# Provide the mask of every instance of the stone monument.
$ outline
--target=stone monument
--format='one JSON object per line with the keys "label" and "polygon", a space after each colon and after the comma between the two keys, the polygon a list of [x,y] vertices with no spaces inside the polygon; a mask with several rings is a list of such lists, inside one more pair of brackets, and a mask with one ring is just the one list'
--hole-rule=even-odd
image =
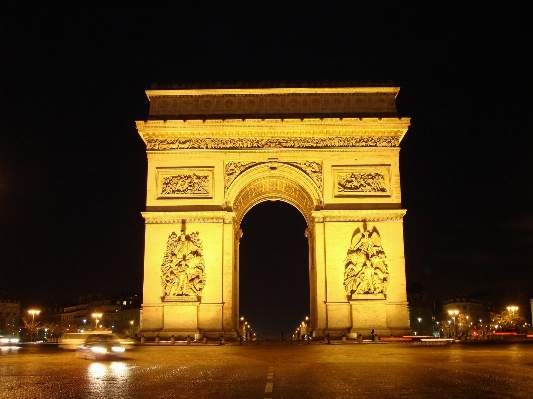
{"label": "stone monument", "polygon": [[409,332],[403,240],[403,218],[406,212],[401,205],[399,146],[411,119],[398,117],[396,107],[397,87],[361,87],[251,88],[159,88],[146,91],[150,104],[148,120],[136,122],[138,132],[146,144],[148,163],[146,212],[144,279],[141,331],[146,337],[167,336],[235,337],[239,327],[239,244],[243,217],[254,205],[267,200],[284,201],[299,209],[308,224],[305,233],[309,243],[310,327],[315,337],[338,336],[355,332],[369,334],[372,329],[379,335],[402,335]]}

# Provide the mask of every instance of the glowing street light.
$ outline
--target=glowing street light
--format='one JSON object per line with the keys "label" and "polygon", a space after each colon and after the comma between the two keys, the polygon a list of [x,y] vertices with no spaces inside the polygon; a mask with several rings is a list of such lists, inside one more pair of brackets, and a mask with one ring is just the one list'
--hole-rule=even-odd
{"label": "glowing street light", "polygon": [[98,324],[100,320],[101,316],[102,318],[102,313],[94,313],[93,312],[92,317],[94,317],[96,321],[95,327],[98,328]]}
{"label": "glowing street light", "polygon": [[450,310],[448,311],[449,315],[453,317],[454,327],[454,337],[456,340],[457,336],[457,329],[456,318],[459,313],[459,311],[457,310]]}
{"label": "glowing street light", "polygon": [[514,312],[518,310],[518,307],[516,306],[509,306],[508,305],[507,310],[513,313],[513,317],[514,316]]}
{"label": "glowing street light", "polygon": [[32,341],[34,340],[34,332],[36,328],[35,319],[35,315],[39,315],[41,311],[36,309],[30,309],[29,308],[28,313],[32,315],[31,331]]}
{"label": "glowing street light", "polygon": [[35,315],[39,315],[40,314],[40,310],[32,309],[31,309],[27,311],[29,312],[28,313],[32,315],[32,322],[36,321],[35,320]]}

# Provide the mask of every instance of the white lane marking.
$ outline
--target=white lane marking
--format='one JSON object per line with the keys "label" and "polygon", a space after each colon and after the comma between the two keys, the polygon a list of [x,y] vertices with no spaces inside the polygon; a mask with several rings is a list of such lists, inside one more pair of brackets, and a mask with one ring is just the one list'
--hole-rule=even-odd
{"label": "white lane marking", "polygon": [[[273,382],[267,382],[265,389],[265,393],[272,393],[273,391]],[[267,380],[273,380],[273,378],[274,372],[273,374],[274,367],[269,367],[268,373],[267,376]],[[264,398],[267,399],[271,399],[269,398]]]}

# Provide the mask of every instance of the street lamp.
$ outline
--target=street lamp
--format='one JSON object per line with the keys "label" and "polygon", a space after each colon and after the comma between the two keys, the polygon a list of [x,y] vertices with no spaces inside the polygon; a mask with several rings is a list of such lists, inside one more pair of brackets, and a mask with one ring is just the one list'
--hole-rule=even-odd
{"label": "street lamp", "polygon": [[457,310],[450,310],[448,311],[449,315],[453,317],[454,327],[454,338],[457,339],[457,329],[456,318],[459,313],[459,311]]}
{"label": "street lamp", "polygon": [[28,313],[32,315],[31,333],[32,337],[32,342],[34,339],[34,331],[36,326],[35,325],[35,315],[39,315],[40,314],[40,310],[34,309],[30,309],[29,308]]}
{"label": "street lamp", "polygon": [[102,313],[93,313],[92,316],[93,317],[95,318],[95,326],[96,330],[98,328],[98,324],[100,320],[101,316],[102,318]]}
{"label": "street lamp", "polygon": [[518,310],[518,307],[516,306],[509,306],[508,305],[507,310],[513,313],[513,317],[514,316],[514,312]]}
{"label": "street lamp", "polygon": [[32,315],[32,321],[34,324],[35,319],[35,315],[39,315],[40,314],[40,310],[33,309],[29,309],[31,310],[28,310],[28,313]]}

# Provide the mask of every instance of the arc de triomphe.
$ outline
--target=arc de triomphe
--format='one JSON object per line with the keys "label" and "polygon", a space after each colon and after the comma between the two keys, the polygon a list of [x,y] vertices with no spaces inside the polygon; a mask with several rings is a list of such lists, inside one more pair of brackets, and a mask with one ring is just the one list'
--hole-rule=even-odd
{"label": "arc de triomphe", "polygon": [[247,211],[263,200],[280,200],[291,204],[301,212],[307,223],[306,235],[309,243],[309,263],[311,327],[317,337],[373,330],[380,335],[402,335],[409,332],[403,239],[403,218],[406,212],[401,205],[399,161],[400,142],[408,128],[411,119],[397,117],[396,105],[397,87],[322,87],[318,88],[263,88],[159,89],[146,91],[150,104],[148,121],[136,121],[138,131],[146,145],[148,162],[146,211],[144,279],[141,331],[146,337],[184,337],[205,334],[209,337],[236,336],[239,320],[239,256],[240,224]]}

